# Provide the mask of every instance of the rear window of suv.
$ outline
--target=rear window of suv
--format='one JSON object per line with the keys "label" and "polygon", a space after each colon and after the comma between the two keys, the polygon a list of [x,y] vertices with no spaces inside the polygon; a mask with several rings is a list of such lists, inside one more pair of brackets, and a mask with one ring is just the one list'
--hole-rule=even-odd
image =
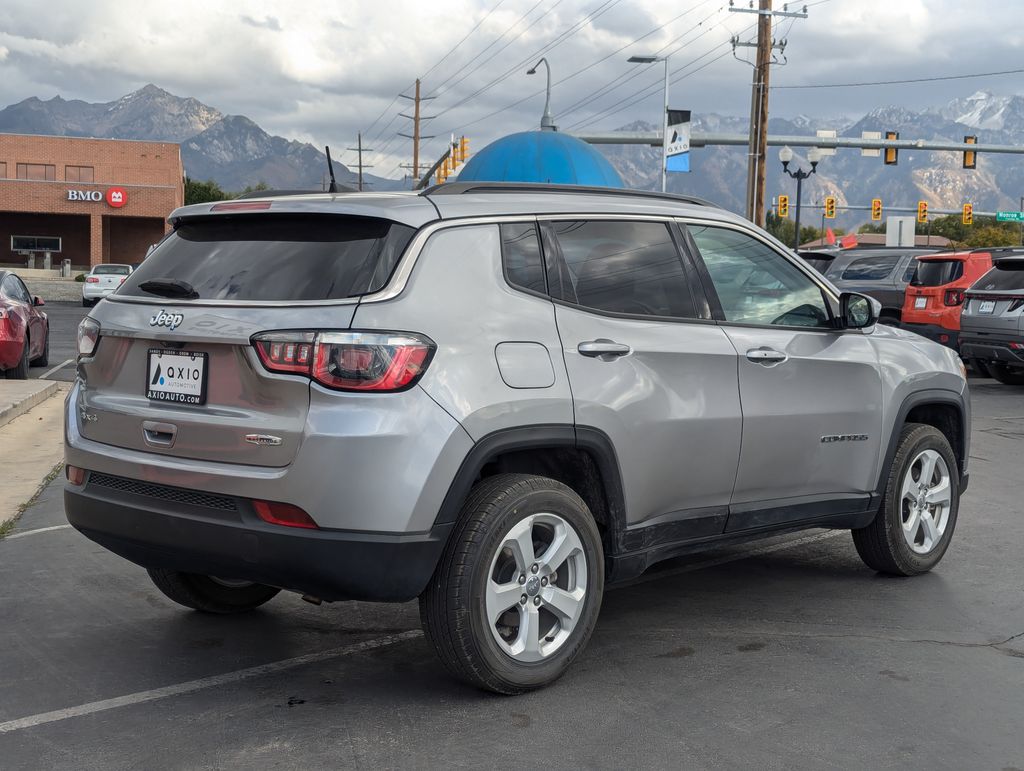
{"label": "rear window of suv", "polygon": [[228,215],[184,222],[152,251],[143,264],[125,282],[117,294],[156,299],[160,296],[142,290],[139,285],[154,279],[173,279],[191,284],[200,300],[267,301],[312,301],[350,298],[377,291],[385,285],[416,230],[387,220],[333,215],[292,216],[288,215],[242,216]]}
{"label": "rear window of suv", "polygon": [[993,291],[1024,290],[1024,260],[1012,260],[998,263],[972,286],[973,290]]}
{"label": "rear window of suv", "polygon": [[929,287],[942,286],[957,280],[963,276],[964,268],[964,261],[955,260],[919,260],[916,272],[911,282],[913,286]]}

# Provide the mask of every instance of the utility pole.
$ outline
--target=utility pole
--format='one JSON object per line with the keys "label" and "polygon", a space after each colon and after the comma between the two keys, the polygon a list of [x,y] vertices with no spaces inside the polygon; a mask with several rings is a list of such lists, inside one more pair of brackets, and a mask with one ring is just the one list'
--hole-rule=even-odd
{"label": "utility pole", "polygon": [[357,134],[357,148],[347,148],[348,150],[357,152],[358,156],[358,191],[362,192],[364,188],[363,177],[363,168],[373,168],[373,165],[363,165],[363,152],[375,152],[371,149],[367,148],[363,148],[361,140],[361,132]]}
{"label": "utility pole", "polygon": [[413,151],[412,176],[414,188],[419,179],[419,151],[421,139],[430,139],[434,136],[422,136],[420,132],[421,120],[431,120],[433,116],[427,117],[421,116],[421,101],[432,99],[436,97],[421,97],[421,80],[416,78],[414,97],[400,93],[400,97],[413,101],[414,105],[413,115],[400,114],[401,116],[413,120],[413,131],[412,135],[400,133],[399,135],[413,140]]}
{"label": "utility pole", "polygon": [[789,12],[787,2],[782,11],[773,11],[772,0],[759,0],[758,8],[747,8],[729,7],[730,12],[758,13],[757,44],[741,43],[733,37],[733,51],[740,46],[756,47],[752,84],[748,161],[747,198],[746,217],[756,224],[764,226],[765,183],[766,179],[765,162],[767,142],[769,84],[773,50],[785,51],[786,41],[773,41],[771,34],[772,17],[807,18],[806,6],[800,11]]}

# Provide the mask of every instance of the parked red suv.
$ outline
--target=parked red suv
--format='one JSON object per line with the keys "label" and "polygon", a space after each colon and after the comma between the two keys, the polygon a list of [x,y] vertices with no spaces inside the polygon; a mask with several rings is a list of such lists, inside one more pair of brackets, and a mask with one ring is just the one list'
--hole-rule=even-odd
{"label": "parked red suv", "polygon": [[902,314],[903,327],[959,351],[960,316],[966,290],[993,266],[992,249],[981,249],[971,251],[925,255],[917,258],[917,269],[907,289]]}
{"label": "parked red suv", "polygon": [[21,279],[13,273],[0,270],[0,374],[11,379],[24,379],[28,377],[29,366],[44,366],[48,363],[49,331],[47,314],[39,309],[44,303],[40,298],[31,296]]}

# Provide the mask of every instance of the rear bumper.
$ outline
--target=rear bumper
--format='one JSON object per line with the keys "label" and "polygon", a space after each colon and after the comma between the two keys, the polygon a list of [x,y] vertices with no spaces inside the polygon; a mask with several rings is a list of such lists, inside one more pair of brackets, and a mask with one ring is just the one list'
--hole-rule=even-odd
{"label": "rear bumper", "polygon": [[946,328],[937,324],[926,324],[907,322],[905,321],[902,326],[905,329],[920,335],[928,339],[946,346],[955,350],[959,350],[960,331]]}
{"label": "rear bumper", "polygon": [[22,359],[24,340],[10,340],[0,339],[0,370],[15,368]]}
{"label": "rear bumper", "polygon": [[96,299],[101,299],[108,296],[114,292],[119,287],[99,287],[88,284],[83,284],[83,298],[91,300]]}
{"label": "rear bumper", "polygon": [[306,529],[269,525],[257,517],[248,500],[188,494],[193,491],[149,485],[119,484],[106,477],[104,485],[95,484],[91,474],[82,486],[65,485],[65,508],[68,521],[84,535],[109,550],[141,566],[248,580],[331,600],[408,601],[421,594],[442,554],[452,524],[436,525],[429,533],[405,535]]}
{"label": "rear bumper", "polygon": [[1010,348],[1010,344],[1024,345],[1024,336],[983,336],[973,335],[969,332],[962,335],[960,343],[961,356],[966,359],[979,359],[985,362],[997,362],[1016,367],[1024,367],[1024,350]]}

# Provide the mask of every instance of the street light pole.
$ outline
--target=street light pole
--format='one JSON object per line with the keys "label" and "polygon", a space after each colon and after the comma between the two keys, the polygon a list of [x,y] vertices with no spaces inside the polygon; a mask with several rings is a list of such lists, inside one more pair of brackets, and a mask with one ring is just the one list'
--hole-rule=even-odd
{"label": "street light pole", "polygon": [[794,242],[793,246],[794,250],[798,250],[800,239],[800,226],[802,182],[814,174],[821,157],[820,149],[812,147],[806,156],[811,165],[810,172],[798,166],[794,172],[789,169],[789,164],[793,160],[794,154],[790,147],[786,146],[779,151],[779,158],[786,174],[797,181]]}
{"label": "street light pole", "polygon": [[557,131],[550,111],[551,91],[551,73],[550,66],[546,58],[542,57],[533,68],[527,71],[528,75],[536,74],[537,67],[544,63],[546,71],[546,98],[544,110],[541,120],[540,126],[541,130],[550,131]]}
{"label": "street light pole", "polygon": [[627,61],[631,63],[649,64],[657,62],[664,62],[664,68],[662,139],[662,150],[660,179],[662,193],[667,191],[667,149],[669,141],[668,135],[669,85],[669,57],[645,56],[631,56]]}

